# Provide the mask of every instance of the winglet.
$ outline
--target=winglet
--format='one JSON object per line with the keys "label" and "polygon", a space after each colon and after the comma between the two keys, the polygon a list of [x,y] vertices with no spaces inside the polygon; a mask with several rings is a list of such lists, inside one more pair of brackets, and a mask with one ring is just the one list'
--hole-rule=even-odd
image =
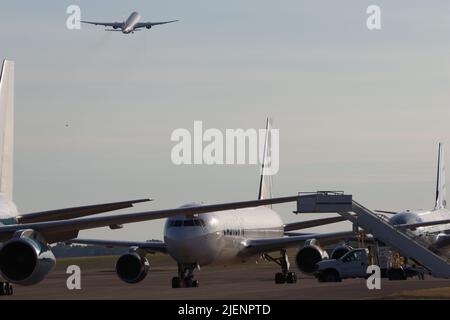
{"label": "winglet", "polygon": [[439,143],[438,154],[437,178],[436,189],[436,195],[435,210],[446,208],[446,194],[445,171],[445,167],[444,152],[443,143]]}
{"label": "winglet", "polygon": [[9,60],[5,60],[4,59],[0,76],[0,193],[2,193],[10,200],[12,200],[13,188],[13,159],[14,113],[14,62]]}

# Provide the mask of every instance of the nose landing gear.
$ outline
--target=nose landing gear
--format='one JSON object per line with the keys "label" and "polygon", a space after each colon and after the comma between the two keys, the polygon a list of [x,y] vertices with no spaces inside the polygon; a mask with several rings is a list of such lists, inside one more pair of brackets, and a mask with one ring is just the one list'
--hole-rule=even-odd
{"label": "nose landing gear", "polygon": [[188,288],[197,287],[200,285],[199,284],[198,280],[195,280],[193,274],[194,270],[197,268],[197,264],[187,264],[189,265],[182,264],[178,264],[178,272],[179,276],[177,277],[172,278],[172,288],[183,288],[181,287]]}
{"label": "nose landing gear", "polygon": [[287,283],[292,284],[297,282],[297,277],[295,273],[296,272],[291,272],[289,271],[290,265],[288,257],[285,249],[281,249],[283,250],[280,250],[280,257],[274,258],[268,254],[264,254],[263,257],[268,260],[274,262],[280,266],[282,270],[282,272],[276,273],[275,278],[275,283],[278,284],[282,284]]}

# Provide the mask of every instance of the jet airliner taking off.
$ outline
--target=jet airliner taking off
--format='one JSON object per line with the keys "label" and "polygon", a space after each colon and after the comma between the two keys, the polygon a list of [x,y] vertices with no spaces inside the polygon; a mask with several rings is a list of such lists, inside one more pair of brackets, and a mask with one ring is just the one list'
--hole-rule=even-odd
{"label": "jet airliner taking off", "polygon": [[[164,229],[164,242],[114,241],[105,240],[75,239],[67,242],[92,245],[117,246],[129,247],[129,252],[121,256],[116,262],[116,272],[120,279],[129,283],[137,283],[144,279],[149,270],[149,263],[145,256],[145,252],[160,252],[169,254],[178,264],[178,275],[172,279],[172,288],[189,287],[198,287],[198,282],[193,275],[194,270],[206,265],[226,265],[245,262],[254,262],[261,258],[274,262],[280,266],[281,270],[275,276],[276,284],[289,283],[295,283],[297,279],[296,274],[290,271],[290,264],[285,249],[292,247],[301,247],[296,256],[296,263],[300,270],[306,273],[313,273],[317,259],[328,258],[327,252],[318,245],[319,240],[321,245],[333,244],[353,236],[353,232],[349,231],[315,234],[288,235],[287,231],[298,230],[333,223],[345,220],[341,217],[334,217],[294,223],[285,225],[279,215],[270,206],[257,206],[243,209],[204,213],[194,210],[194,214],[175,215],[167,219]],[[265,170],[269,165],[270,135],[271,125],[268,119],[258,199],[261,201],[272,198],[271,181],[271,176],[265,174]],[[344,254],[350,249],[346,246],[337,246],[331,256],[337,258]],[[201,208],[202,204],[196,203],[184,205],[180,208]],[[279,252],[278,257],[271,254]]]}
{"label": "jet airliner taking off", "polygon": [[112,229],[120,228],[122,224],[183,215],[190,216],[195,214],[220,211],[295,201],[297,196],[289,197],[226,203],[206,206],[193,206],[181,208],[106,216],[83,218],[78,218],[109,211],[131,207],[133,204],[150,200],[145,199],[55,210],[28,214],[19,214],[13,199],[13,137],[14,115],[14,62],[5,60],[0,74],[0,295],[12,295],[12,287],[10,283],[22,285],[31,285],[39,283],[48,275],[55,265],[55,258],[49,244],[76,238],[80,230],[109,226]]}
{"label": "jet airliner taking off", "polygon": [[121,22],[101,22],[83,21],[79,21],[86,24],[101,25],[106,27],[110,27],[113,29],[107,29],[104,31],[120,31],[125,34],[135,33],[135,31],[139,31],[143,28],[151,29],[154,26],[166,24],[176,22],[180,20],[175,20],[160,22],[140,22],[141,18],[140,14],[137,12],[133,12],[125,21]]}

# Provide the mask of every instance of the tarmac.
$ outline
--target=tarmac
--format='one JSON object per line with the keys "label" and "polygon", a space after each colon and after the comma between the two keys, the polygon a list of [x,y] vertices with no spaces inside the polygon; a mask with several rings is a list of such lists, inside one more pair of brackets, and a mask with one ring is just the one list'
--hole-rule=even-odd
{"label": "tarmac", "polygon": [[[274,274],[279,271],[276,265],[266,262],[258,264],[250,263],[227,267],[219,266],[203,268],[195,272],[195,277],[200,283],[199,288],[183,288],[175,289],[171,288],[171,278],[176,275],[176,264],[168,258],[155,257],[155,261],[150,257],[151,270],[145,279],[137,284],[128,284],[121,281],[117,276],[114,269],[115,258],[110,257],[83,259],[67,259],[59,262],[54,271],[47,276],[45,280],[35,286],[14,286],[14,295],[1,297],[0,300],[27,299],[81,299],[85,300],[100,299],[122,299],[145,300],[150,299],[167,300],[194,300],[198,299],[243,300],[277,300],[322,299],[389,299],[392,295],[411,290],[445,287],[450,287],[450,280],[437,279],[427,276],[424,281],[413,277],[405,281],[390,281],[382,278],[381,290],[368,290],[365,279],[346,279],[339,283],[320,283],[314,278],[297,273],[299,278],[297,284],[274,284]],[[69,276],[66,272],[67,266],[75,264],[81,267],[81,290],[69,290],[66,283]]]}

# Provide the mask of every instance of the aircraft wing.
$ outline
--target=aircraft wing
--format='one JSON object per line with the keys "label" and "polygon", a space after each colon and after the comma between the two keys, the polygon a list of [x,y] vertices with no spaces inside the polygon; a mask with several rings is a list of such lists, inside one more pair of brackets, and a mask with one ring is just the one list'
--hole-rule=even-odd
{"label": "aircraft wing", "polygon": [[95,25],[99,25],[109,27],[117,28],[121,28],[123,26],[123,22],[110,22],[112,23],[106,22],[101,22],[83,21],[79,21],[82,23],[90,24]]}
{"label": "aircraft wing", "polygon": [[339,222],[343,221],[347,221],[347,219],[341,216],[337,217],[335,217],[319,219],[311,220],[286,224],[284,228],[285,232],[289,231],[305,229],[313,227],[321,226],[325,225]]}
{"label": "aircraft wing", "polygon": [[245,245],[245,248],[241,251],[240,256],[244,257],[248,255],[251,255],[267,253],[301,245],[306,241],[312,239],[317,239],[322,245],[326,245],[341,241],[353,236],[354,236],[353,231],[346,231],[342,232],[323,233],[281,237],[279,238],[258,239],[248,240]]}
{"label": "aircraft wing", "polygon": [[16,220],[21,224],[28,223],[63,220],[76,218],[107,212],[126,208],[133,207],[134,204],[143,202],[152,201],[152,199],[137,199],[139,200],[134,200],[119,202],[100,204],[60,209],[26,214],[18,216]]}
{"label": "aircraft wing", "polygon": [[177,22],[180,20],[170,20],[172,21],[158,22],[148,22],[138,23],[135,25],[135,29],[147,27],[147,28],[150,27],[158,25],[168,24],[169,23]]}
{"label": "aircraft wing", "polygon": [[96,245],[108,247],[135,247],[146,251],[150,253],[158,252],[167,254],[167,247],[164,242],[156,241],[133,241],[107,240],[85,239],[73,239],[68,241],[65,241],[65,243],[70,244],[77,244]]}
{"label": "aircraft wing", "polygon": [[420,227],[431,226],[445,224],[450,224],[450,219],[445,219],[447,220],[442,220],[423,222],[413,223],[409,224],[405,224],[395,225],[394,227],[398,229],[412,229]]}
{"label": "aircraft wing", "polygon": [[293,202],[297,201],[298,196],[285,197],[257,200],[207,205],[150,211],[145,212],[124,214],[78,219],[73,219],[58,221],[54,221],[31,223],[12,225],[0,226],[0,241],[8,240],[16,231],[28,229],[37,231],[43,235],[47,242],[52,243],[66,240],[76,238],[80,230],[82,230],[108,226],[112,227],[127,223],[131,223],[177,216],[201,214],[203,213],[261,206],[280,203]]}

